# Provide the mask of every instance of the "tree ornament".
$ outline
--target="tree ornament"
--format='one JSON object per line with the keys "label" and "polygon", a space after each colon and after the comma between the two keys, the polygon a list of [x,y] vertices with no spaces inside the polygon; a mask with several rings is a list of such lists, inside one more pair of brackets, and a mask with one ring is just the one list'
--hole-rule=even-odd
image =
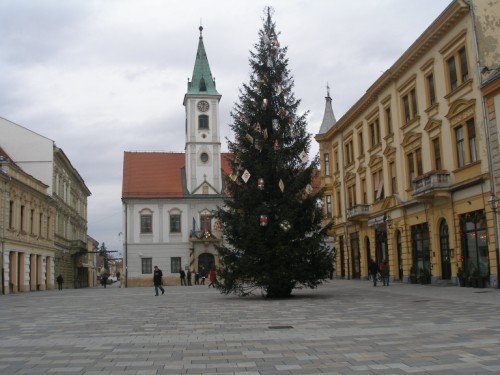
{"label": "tree ornament", "polygon": [[262,108],[265,109],[267,108],[268,104],[268,99],[264,98],[262,104]]}
{"label": "tree ornament", "polygon": [[258,181],[258,187],[260,190],[264,190],[264,180],[263,178],[259,178]]}
{"label": "tree ornament", "polygon": [[279,113],[279,115],[282,120],[286,117],[287,113],[287,112],[284,108],[280,108]]}
{"label": "tree ornament", "polygon": [[269,44],[270,43],[270,39],[268,35],[264,33],[263,37],[262,38],[262,39],[265,44]]}
{"label": "tree ornament", "polygon": [[257,122],[255,126],[255,131],[259,133],[261,133],[262,130],[259,122]]}
{"label": "tree ornament", "polygon": [[279,123],[277,119],[273,119],[272,122],[272,127],[275,132],[279,131]]}
{"label": "tree ornament", "polygon": [[268,216],[264,214],[260,215],[260,220],[259,218],[260,226],[265,227],[268,225]]}
{"label": "tree ornament", "polygon": [[283,220],[280,224],[281,229],[285,232],[287,232],[291,229],[291,225],[287,220]]}
{"label": "tree ornament", "polygon": [[238,176],[239,175],[235,174],[231,173],[229,176],[230,178],[233,182],[236,181],[236,180]]}
{"label": "tree ornament", "polygon": [[263,137],[266,141],[268,138],[268,131],[266,127],[263,131]]}
{"label": "tree ornament", "polygon": [[279,151],[280,147],[278,140],[276,139],[274,143],[274,147],[273,145],[275,151]]}
{"label": "tree ornament", "polygon": [[311,184],[307,184],[305,190],[306,194],[310,195],[313,191],[313,186],[312,188]]}
{"label": "tree ornament", "polygon": [[276,84],[275,88],[276,94],[276,95],[280,95],[282,91],[282,86],[280,84]]}
{"label": "tree ornament", "polygon": [[304,150],[300,153],[300,158],[303,163],[306,163],[308,159],[307,154]]}
{"label": "tree ornament", "polygon": [[279,187],[283,194],[285,187],[285,185],[282,179],[280,179],[279,183]]}
{"label": "tree ornament", "polygon": [[246,183],[247,183],[249,179],[251,176],[251,175],[248,170],[245,170],[242,176],[243,181]]}
{"label": "tree ornament", "polygon": [[245,139],[249,141],[249,142],[253,144],[254,139],[253,138],[250,134],[246,134],[245,137]]}

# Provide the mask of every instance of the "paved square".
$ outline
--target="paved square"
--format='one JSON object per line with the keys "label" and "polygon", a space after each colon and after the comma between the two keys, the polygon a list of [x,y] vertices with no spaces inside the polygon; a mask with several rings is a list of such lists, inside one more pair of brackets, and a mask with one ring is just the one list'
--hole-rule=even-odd
{"label": "paved square", "polygon": [[366,281],[334,280],[314,291],[300,290],[289,300],[265,300],[259,297],[247,298],[220,295],[218,291],[203,286],[181,287],[167,287],[164,296],[155,297],[153,288],[120,289],[116,288],[51,291],[0,296],[0,374],[231,374],[236,375],[279,374],[500,374],[500,290],[394,284],[388,287],[373,287]]}

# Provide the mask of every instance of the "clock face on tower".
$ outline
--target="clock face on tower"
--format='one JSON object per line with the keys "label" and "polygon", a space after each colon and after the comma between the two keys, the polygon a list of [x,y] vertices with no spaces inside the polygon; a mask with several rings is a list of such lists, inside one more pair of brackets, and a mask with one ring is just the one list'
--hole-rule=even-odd
{"label": "clock face on tower", "polygon": [[209,103],[206,101],[199,101],[197,105],[198,110],[202,112],[204,112],[208,111],[209,107]]}

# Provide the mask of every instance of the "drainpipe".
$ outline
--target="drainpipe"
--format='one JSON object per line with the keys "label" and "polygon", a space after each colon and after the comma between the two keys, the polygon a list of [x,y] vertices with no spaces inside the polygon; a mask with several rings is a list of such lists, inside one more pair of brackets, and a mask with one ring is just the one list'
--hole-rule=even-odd
{"label": "drainpipe", "polygon": [[[496,267],[497,271],[496,280],[496,287],[500,289],[500,258],[498,226],[497,209],[497,202],[495,188],[495,177],[493,169],[493,165],[491,145],[488,122],[488,115],[485,97],[482,95],[481,100],[483,116],[483,125],[487,147],[486,147],[489,171],[490,189],[490,196],[488,200],[491,206],[493,215],[495,245]],[[481,72],[479,56],[476,24],[473,4],[469,1],[468,5],[470,10],[471,23],[472,21],[473,46],[476,59],[476,74],[478,78],[479,86],[479,91],[482,78]]]}
{"label": "drainpipe", "polygon": [[128,241],[128,208],[127,203],[128,202],[124,201],[125,211],[125,218],[124,243],[121,245],[124,246],[124,253],[125,283],[125,288],[129,287],[128,286],[128,249],[127,245]]}

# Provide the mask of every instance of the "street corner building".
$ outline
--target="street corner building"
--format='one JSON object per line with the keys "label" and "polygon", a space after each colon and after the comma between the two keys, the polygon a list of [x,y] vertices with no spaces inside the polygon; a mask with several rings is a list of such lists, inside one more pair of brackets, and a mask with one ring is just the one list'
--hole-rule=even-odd
{"label": "street corner building", "polygon": [[211,268],[218,265],[216,245],[221,243],[222,235],[220,226],[213,216],[213,211],[224,203],[224,176],[230,173],[229,160],[230,154],[221,153],[219,118],[219,103],[221,96],[216,89],[215,81],[212,76],[204,46],[201,26],[193,73],[184,96],[185,118],[185,153],[165,152],[124,152],[122,199],[123,204],[125,281],[126,286],[152,286],[153,267],[157,265],[163,271],[164,279],[170,285],[180,283],[179,273],[182,268],[206,276]]}
{"label": "street corner building", "polygon": [[409,282],[449,284],[458,283],[464,274],[480,283],[498,286],[498,244],[497,203],[500,186],[500,168],[499,135],[496,113],[500,110],[499,55],[499,34],[500,2],[465,1],[457,0],[452,2],[403,54],[337,122],[334,115],[331,96],[327,94],[324,119],[316,138],[320,146],[322,186],[326,188],[325,203],[326,222],[333,224],[329,239],[336,252],[336,276],[342,278],[367,278],[370,257],[378,262],[388,261],[391,279]]}
{"label": "street corner building", "polygon": [[81,259],[87,252],[87,200],[90,192],[81,176],[68,159],[63,150],[56,146],[54,141],[6,119],[0,118],[0,162],[1,166],[0,173],[0,231],[2,283],[2,293],[6,294],[27,291],[53,289],[55,276],[61,274],[64,279],[64,288],[88,286],[86,266]]}

